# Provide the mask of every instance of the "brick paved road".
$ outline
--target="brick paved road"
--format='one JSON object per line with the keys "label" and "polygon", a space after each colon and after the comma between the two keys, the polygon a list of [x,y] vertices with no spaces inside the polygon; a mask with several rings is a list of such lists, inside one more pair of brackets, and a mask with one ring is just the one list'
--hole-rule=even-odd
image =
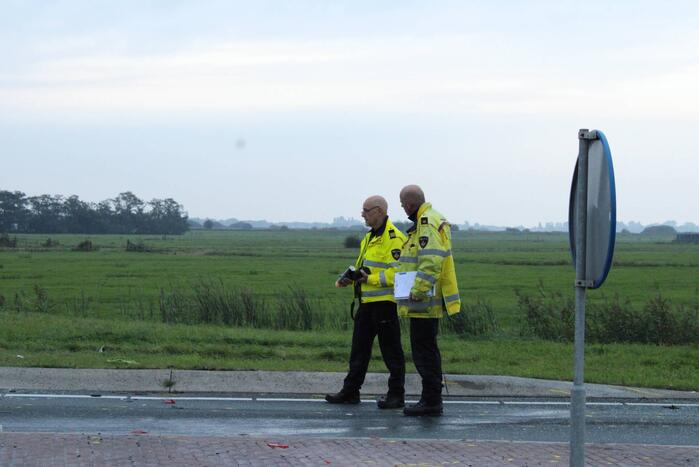
{"label": "brick paved road", "polygon": [[[4,467],[25,466],[240,466],[418,466],[423,467],[452,465],[475,466],[538,466],[568,465],[568,445],[559,443],[395,440],[375,439],[339,439],[216,437],[129,435],[56,434],[48,433],[0,433],[0,465]],[[643,445],[588,445],[586,452],[589,465],[640,466],[699,466],[699,447]]]}

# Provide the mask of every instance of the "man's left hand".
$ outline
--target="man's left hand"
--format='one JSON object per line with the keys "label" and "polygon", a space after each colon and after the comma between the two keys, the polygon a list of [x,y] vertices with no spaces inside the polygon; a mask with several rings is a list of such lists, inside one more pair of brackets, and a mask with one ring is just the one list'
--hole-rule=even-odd
{"label": "man's left hand", "polygon": [[413,302],[417,302],[422,301],[422,299],[416,295],[412,293],[411,292],[409,299]]}

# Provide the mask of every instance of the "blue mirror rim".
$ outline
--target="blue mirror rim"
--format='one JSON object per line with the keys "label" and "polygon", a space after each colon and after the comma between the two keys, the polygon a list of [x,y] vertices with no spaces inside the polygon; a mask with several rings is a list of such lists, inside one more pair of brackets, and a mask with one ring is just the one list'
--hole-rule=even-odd
{"label": "blue mirror rim", "polygon": [[[593,279],[592,289],[599,288],[604,282],[610,270],[612,265],[616,233],[616,191],[614,173],[611,153],[607,139],[602,131],[596,130],[598,136],[603,146],[603,154],[606,159],[609,172],[610,192],[610,223],[609,242],[603,271],[598,278]],[[569,237],[570,249],[573,260],[573,267],[575,268],[576,255],[574,234],[575,228],[575,196],[577,185],[578,164],[576,158],[576,162],[571,187],[569,202]]]}

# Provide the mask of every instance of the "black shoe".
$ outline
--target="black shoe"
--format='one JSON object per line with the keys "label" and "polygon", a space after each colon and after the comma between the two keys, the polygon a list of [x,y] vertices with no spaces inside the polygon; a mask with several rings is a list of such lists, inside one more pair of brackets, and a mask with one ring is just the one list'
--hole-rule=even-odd
{"label": "black shoe", "polygon": [[379,409],[392,409],[403,408],[405,404],[403,396],[394,395],[390,394],[380,396],[377,400],[377,405]]}
{"label": "black shoe", "polygon": [[412,404],[404,408],[403,415],[410,416],[441,416],[443,413],[443,407],[441,402],[433,405],[428,405],[422,399],[415,404]]}
{"label": "black shoe", "polygon": [[349,392],[342,390],[340,392],[333,394],[326,394],[325,399],[328,403],[335,404],[360,404],[360,396],[359,392]]}

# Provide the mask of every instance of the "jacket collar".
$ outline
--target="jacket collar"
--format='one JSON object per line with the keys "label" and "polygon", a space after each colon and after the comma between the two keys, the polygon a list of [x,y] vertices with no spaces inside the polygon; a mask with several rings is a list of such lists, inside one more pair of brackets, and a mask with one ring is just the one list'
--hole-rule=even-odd
{"label": "jacket collar", "polygon": [[417,229],[417,221],[427,210],[431,208],[431,203],[424,202],[418,209],[415,213],[409,216],[409,220],[413,221],[413,225],[407,230],[407,234]]}
{"label": "jacket collar", "polygon": [[[422,204],[418,210],[417,213],[416,217],[418,218],[422,217],[422,216],[426,211],[432,207],[431,203],[426,202]],[[417,222],[417,219],[414,221]]]}
{"label": "jacket collar", "polygon": [[388,216],[386,216],[381,226],[377,229],[376,230],[372,229],[370,230],[371,237],[378,237],[382,235],[385,231],[387,226],[388,220]]}

